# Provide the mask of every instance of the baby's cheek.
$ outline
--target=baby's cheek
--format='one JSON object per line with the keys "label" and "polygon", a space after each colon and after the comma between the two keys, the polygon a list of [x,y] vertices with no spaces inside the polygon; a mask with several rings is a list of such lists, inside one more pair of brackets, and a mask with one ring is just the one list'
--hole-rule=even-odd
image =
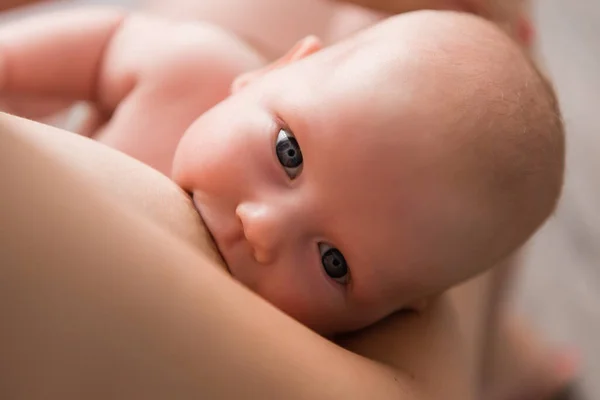
{"label": "baby's cheek", "polygon": [[211,135],[211,131],[195,129],[193,125],[180,141],[174,158],[173,169],[173,179],[183,188],[190,191],[196,190],[207,191],[216,190],[211,186],[219,186],[231,181],[232,177],[228,176],[229,169],[227,160],[229,156],[228,151],[227,139],[223,137],[216,137]]}
{"label": "baby's cheek", "polygon": [[344,323],[339,319],[344,317],[346,305],[343,294],[343,289],[334,286],[319,274],[313,274],[308,267],[299,265],[282,273],[274,270],[262,277],[260,282],[256,287],[257,293],[285,313],[310,328],[322,333],[331,333]]}
{"label": "baby's cheek", "polygon": [[172,178],[178,185],[187,190],[192,190],[193,188],[195,165],[194,159],[190,153],[190,148],[188,145],[189,139],[183,138],[178,145],[173,161]]}

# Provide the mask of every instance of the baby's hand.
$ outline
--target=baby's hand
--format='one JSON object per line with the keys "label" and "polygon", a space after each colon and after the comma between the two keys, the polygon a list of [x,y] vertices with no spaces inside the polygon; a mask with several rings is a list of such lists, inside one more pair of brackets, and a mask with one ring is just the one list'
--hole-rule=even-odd
{"label": "baby's hand", "polygon": [[0,28],[0,94],[4,109],[28,118],[40,118],[80,101],[90,102],[95,119],[88,122],[85,133],[146,163],[166,174],[170,173],[172,157],[181,136],[194,120],[229,94],[230,85],[237,75],[262,65],[262,61],[253,51],[231,34],[215,26],[201,23],[178,23],[138,14],[131,14],[115,9],[84,8],[80,10],[35,16]]}

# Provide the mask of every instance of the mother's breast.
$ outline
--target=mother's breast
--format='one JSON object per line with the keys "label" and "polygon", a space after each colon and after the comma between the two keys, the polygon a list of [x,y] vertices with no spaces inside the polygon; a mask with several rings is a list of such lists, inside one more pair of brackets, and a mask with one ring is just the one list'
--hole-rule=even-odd
{"label": "mother's breast", "polygon": [[34,145],[53,157],[56,161],[67,165],[73,172],[82,176],[99,191],[120,204],[127,204],[140,213],[146,218],[194,247],[224,267],[222,260],[216,251],[209,234],[193,205],[188,195],[167,177],[144,164],[126,155],[90,139],[52,127],[0,113],[0,122],[4,125],[11,125]]}

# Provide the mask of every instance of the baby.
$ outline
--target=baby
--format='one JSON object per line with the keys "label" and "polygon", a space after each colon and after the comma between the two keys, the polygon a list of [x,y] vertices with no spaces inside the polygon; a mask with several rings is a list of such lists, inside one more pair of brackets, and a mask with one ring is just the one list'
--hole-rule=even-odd
{"label": "baby", "polygon": [[422,13],[393,18],[319,53],[317,42],[308,38],[289,55],[285,61],[303,60],[240,77],[233,88],[236,94],[203,115],[188,131],[179,145],[174,164],[174,179],[191,193],[233,276],[296,318],[323,331],[357,329],[441,291],[495,264],[527,239],[552,210],[559,191],[562,166],[562,133],[551,91],[524,56],[492,28],[469,17]]}
{"label": "baby", "polygon": [[96,138],[168,173],[186,190],[190,192],[233,277],[299,321],[326,335],[359,329],[400,310],[421,306],[423,301],[487,269],[524,243],[553,210],[561,188],[564,150],[562,127],[552,90],[520,50],[495,27],[475,17],[451,12],[419,12],[393,17],[323,50],[317,39],[310,36],[273,64],[267,65],[253,49],[218,27],[200,23],[177,24],[141,15],[86,10],[33,18],[0,31],[3,60],[2,82],[5,94],[43,94],[57,99],[94,101],[100,118]]}

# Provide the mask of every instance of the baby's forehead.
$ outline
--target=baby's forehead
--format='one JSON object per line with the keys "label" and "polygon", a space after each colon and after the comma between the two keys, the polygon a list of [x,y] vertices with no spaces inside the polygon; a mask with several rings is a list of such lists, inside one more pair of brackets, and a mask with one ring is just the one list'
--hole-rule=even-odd
{"label": "baby's forehead", "polygon": [[[431,74],[444,75],[452,72],[459,73],[474,67],[480,70],[492,65],[499,60],[507,61],[507,53],[522,59],[522,55],[516,54],[514,43],[493,25],[479,18],[458,13],[446,12],[420,11],[392,17],[323,50],[313,60],[324,71],[332,71],[336,74],[346,71],[354,78],[350,83],[359,84],[368,82],[372,86],[391,86],[400,81],[407,80],[406,75],[412,72],[416,77]],[[382,82],[381,76],[386,77]]]}
{"label": "baby's forehead", "polygon": [[470,127],[485,108],[502,101],[503,94],[514,91],[514,77],[520,76],[527,64],[523,55],[503,34],[480,21],[474,21],[472,17],[454,16],[445,18],[436,14],[431,22],[439,28],[427,29],[422,26],[429,18],[427,13],[424,17],[410,19],[394,18],[323,51],[305,65],[313,71],[298,81],[303,85],[309,102],[317,104],[315,115],[324,114],[322,120],[334,132],[345,134],[353,130],[368,134],[378,134],[389,130],[404,133],[416,130],[413,134],[420,135],[461,132],[464,137],[475,131]]}
{"label": "baby's forehead", "polygon": [[300,79],[291,78],[296,84],[297,92],[305,95],[308,101],[320,104],[318,109],[328,114],[328,118],[337,117],[331,122],[339,122],[341,118],[358,126],[364,123],[371,124],[375,119],[385,124],[397,123],[409,113],[423,111],[418,108],[423,107],[434,110],[434,105],[442,106],[446,103],[439,94],[452,91],[448,79],[452,74],[451,66],[460,54],[449,54],[442,63],[425,49],[418,47],[419,42],[408,37],[400,41],[388,32],[383,31],[373,35],[359,35],[337,46],[323,50],[298,68],[296,76]]}
{"label": "baby's forehead", "polygon": [[361,152],[373,151],[379,153],[389,146],[406,146],[410,143],[418,144],[414,141],[424,139],[429,135],[441,132],[442,126],[441,121],[451,113],[451,101],[444,98],[444,94],[451,91],[444,80],[440,79],[444,74],[445,66],[433,64],[425,60],[412,59],[408,54],[399,52],[394,57],[378,55],[377,49],[369,48],[350,55],[341,62],[334,64],[323,63],[320,79],[315,76],[312,82],[301,89],[305,107],[300,107],[295,110],[303,112],[303,117],[311,121],[323,136],[333,136],[338,146],[358,145]]}

